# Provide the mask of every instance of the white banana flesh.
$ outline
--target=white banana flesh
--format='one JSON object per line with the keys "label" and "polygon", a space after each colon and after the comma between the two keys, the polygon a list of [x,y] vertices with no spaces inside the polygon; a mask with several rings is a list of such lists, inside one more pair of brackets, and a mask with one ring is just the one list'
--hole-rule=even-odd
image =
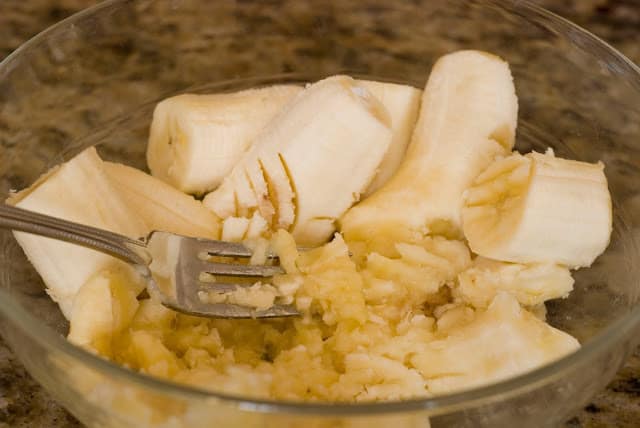
{"label": "white banana flesh", "polygon": [[254,143],[217,190],[206,196],[203,203],[222,218],[234,216],[251,217],[256,210],[274,229],[289,229],[300,245],[316,245],[327,240],[335,230],[335,221],[356,201],[371,182],[391,142],[390,118],[384,106],[365,89],[357,85],[356,81],[346,76],[334,76],[310,85],[273,121],[256,138]]}
{"label": "white banana flesh", "polygon": [[170,232],[188,236],[212,239],[219,239],[220,220],[199,201],[162,181],[137,169],[119,163],[104,162],[104,168],[109,178],[128,206],[135,214],[145,222],[149,229]]}
{"label": "white banana flesh", "polygon": [[428,391],[434,394],[445,394],[495,382],[527,372],[564,356],[578,349],[580,345],[577,340],[565,333],[550,326],[521,307],[513,296],[506,293],[499,293],[495,298],[486,311],[479,310],[472,319],[448,330],[443,338],[426,344],[423,351],[418,353],[411,358],[411,363],[425,377]]}
{"label": "white banana flesh", "polygon": [[458,275],[458,286],[453,288],[454,296],[476,308],[487,308],[498,292],[509,292],[522,306],[533,307],[543,305],[546,300],[567,297],[573,288],[574,281],[568,268],[564,266],[550,263],[530,264],[525,264],[501,262],[477,256],[471,267]]}
{"label": "white banana flesh", "polygon": [[[49,171],[30,187],[9,197],[7,203],[22,208],[122,234],[136,239],[147,234],[148,227],[127,204],[113,185],[104,169],[104,165],[94,148],[89,148],[67,162]],[[45,282],[49,295],[58,303],[67,320],[71,316],[74,297],[80,288],[97,272],[116,265],[129,266],[104,253],[61,241],[15,231],[14,235],[28,258]],[[140,286],[133,282],[131,286]]]}
{"label": "white banana flesh", "polygon": [[363,198],[373,193],[388,181],[398,169],[403,159],[418,117],[422,91],[412,86],[374,81],[359,80],[357,84],[367,89],[383,104],[389,113],[391,119],[392,141],[381,163],[374,179],[365,192]]}
{"label": "white banana flesh", "polygon": [[258,133],[303,89],[299,86],[289,85],[277,85],[258,89],[251,89],[234,93],[206,95],[185,94],[169,98],[159,103],[154,111],[147,151],[147,161],[152,174],[186,193],[203,194],[215,189],[247,150]]}
{"label": "white banana flesh", "polygon": [[72,343],[103,355],[110,356],[113,349],[112,338],[129,325],[138,307],[137,293],[133,290],[130,284],[136,280],[129,271],[116,268],[111,268],[96,273],[80,288],[74,299],[68,338]]}
{"label": "white banana flesh", "polygon": [[463,213],[464,233],[470,247],[475,253],[491,259],[522,263],[558,263],[573,268],[590,266],[608,245],[612,228],[612,213],[611,200],[602,163],[594,164],[558,158],[550,151],[546,154],[532,153],[525,155],[516,154],[497,161],[478,177],[466,195]]}
{"label": "white banana flesh", "polygon": [[514,143],[517,115],[517,97],[508,64],[498,57],[479,51],[462,51],[443,56],[434,66],[422,96],[420,114],[409,146],[404,159],[398,170],[387,183],[344,215],[340,222],[346,241],[365,241],[372,250],[388,253],[395,242],[413,242],[428,234],[439,234],[461,237],[461,222],[462,194],[478,175],[498,156],[509,153]]}
{"label": "white banana flesh", "polygon": [[245,236],[249,227],[250,219],[243,217],[228,217],[223,221],[222,236],[222,240],[229,242],[240,242],[245,239]]}
{"label": "white banana flesh", "polygon": [[222,241],[237,242],[269,236],[269,225],[267,222],[258,212],[254,212],[251,218],[231,216],[223,220],[221,236]]}
{"label": "white banana flesh", "polygon": [[465,244],[461,241],[449,240],[442,237],[427,237],[417,245],[402,243],[396,243],[396,249],[400,256],[396,258],[386,257],[374,252],[367,255],[366,262],[361,270],[366,280],[367,287],[365,294],[368,302],[374,304],[388,303],[396,300],[398,304],[394,309],[398,310],[398,316],[401,317],[403,302],[409,301],[417,308],[422,307],[427,303],[441,298],[437,295],[439,289],[446,284],[451,284],[459,273],[467,269],[471,263],[470,254]]}

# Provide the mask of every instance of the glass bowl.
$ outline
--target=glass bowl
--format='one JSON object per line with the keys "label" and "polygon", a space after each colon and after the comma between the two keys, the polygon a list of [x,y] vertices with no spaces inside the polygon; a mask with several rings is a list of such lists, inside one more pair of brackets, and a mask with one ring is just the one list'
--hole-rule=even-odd
{"label": "glass bowl", "polygon": [[412,2],[279,0],[264,2],[189,0],[108,1],[65,20],[32,39],[0,64],[0,184],[4,193],[30,185],[43,171],[95,143],[103,157],[143,168],[147,129],[155,102],[178,92],[215,92],[285,81],[307,81],[338,73],[423,86],[436,57],[454,50],[472,48],[493,52],[510,61],[521,105],[517,147],[524,151],[552,146],[558,155],[589,161],[604,160],[614,203],[614,231],[610,247],[591,268],[576,272],[576,288],[569,298],[548,303],[550,323],[576,336],[584,346],[577,352],[554,363],[509,380],[457,394],[413,401],[361,404],[307,404],[246,399],[173,384],[135,373],[76,348],[64,339],[68,325],[43,290],[41,282],[8,231],[0,234],[0,331],[32,375],[85,425],[107,427],[299,426],[303,427],[366,426],[554,426],[570,416],[611,379],[640,338],[638,242],[640,223],[640,70],[608,45],[582,29],[525,1],[416,1]]}

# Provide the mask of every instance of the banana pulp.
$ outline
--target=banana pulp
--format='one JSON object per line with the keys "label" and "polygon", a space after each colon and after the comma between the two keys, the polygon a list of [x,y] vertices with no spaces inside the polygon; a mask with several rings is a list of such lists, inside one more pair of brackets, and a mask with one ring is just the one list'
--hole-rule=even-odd
{"label": "banana pulp", "polygon": [[[602,166],[557,158],[551,153],[512,154],[518,108],[513,81],[506,61],[478,50],[448,54],[436,63],[423,92],[406,86],[334,76],[303,87],[284,86],[202,98],[176,97],[160,103],[154,115],[147,154],[153,175],[101,160],[92,148],[44,176],[34,186],[11,197],[10,203],[137,237],[156,229],[188,235],[244,242],[254,250],[253,263],[263,263],[270,245],[286,272],[267,283],[250,284],[235,295],[202,294],[203,301],[236,303],[263,309],[276,302],[294,304],[302,314],[299,318],[260,320],[225,320],[194,317],[171,311],[152,297],[139,297],[141,285],[124,264],[90,250],[21,233],[15,236],[70,321],[69,341],[142,373],[225,393],[264,398],[312,401],[387,401],[439,395],[499,381],[537,368],[578,349],[578,340],[546,323],[544,301],[568,296],[574,285],[570,269],[589,265],[607,246],[611,229],[611,202]],[[186,153],[213,153],[219,147],[226,160],[205,174],[197,160],[184,161]],[[206,194],[202,202],[185,193]],[[315,246],[312,250],[298,251],[298,244]],[[228,145],[243,149],[229,154]]]}

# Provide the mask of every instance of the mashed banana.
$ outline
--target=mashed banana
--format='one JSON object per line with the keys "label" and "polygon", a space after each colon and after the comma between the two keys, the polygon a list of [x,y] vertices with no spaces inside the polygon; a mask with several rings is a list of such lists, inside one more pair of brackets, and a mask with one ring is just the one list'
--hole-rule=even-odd
{"label": "mashed banana", "polygon": [[[211,390],[247,396],[290,400],[329,401],[397,400],[441,394],[492,382],[530,370],[575,350],[580,346],[574,338],[550,326],[527,310],[518,301],[519,296],[502,283],[486,281],[470,295],[459,284],[487,276],[490,263],[473,261],[464,242],[439,237],[425,238],[419,242],[395,244],[396,256],[389,257],[352,248],[337,234],[331,243],[299,254],[290,234],[280,231],[273,236],[272,245],[279,255],[287,273],[273,280],[279,299],[295,297],[295,303],[303,316],[296,318],[261,320],[223,320],[200,318],[177,313],[150,299],[138,301],[122,290],[129,288],[125,276],[104,272],[86,284],[75,303],[81,308],[83,294],[98,293],[111,304],[102,307],[118,317],[103,316],[98,329],[89,327],[97,319],[74,310],[69,339],[121,364],[147,374]],[[512,264],[510,268],[522,276],[522,268]]]}

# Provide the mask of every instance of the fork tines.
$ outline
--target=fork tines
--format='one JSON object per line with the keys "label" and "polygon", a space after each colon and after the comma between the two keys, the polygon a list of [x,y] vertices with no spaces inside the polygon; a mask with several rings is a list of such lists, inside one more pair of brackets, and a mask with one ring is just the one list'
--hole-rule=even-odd
{"label": "fork tines", "polygon": [[280,266],[260,265],[254,265],[231,263],[225,263],[205,261],[201,261],[199,265],[199,270],[214,275],[250,277],[260,277],[265,278],[284,273],[284,270]]}
{"label": "fork tines", "polygon": [[[210,256],[236,257],[241,258],[250,258],[254,254],[252,250],[243,244],[239,243],[202,239],[198,239],[199,249],[200,253]],[[272,259],[278,258],[275,254],[268,252],[267,254],[267,258]]]}
{"label": "fork tines", "polygon": [[[264,264],[256,265],[252,265],[244,263],[234,263],[230,261],[225,261],[211,260],[211,258],[218,257],[241,258],[247,258],[251,257],[253,253],[251,249],[240,243],[235,243],[220,241],[199,239],[197,247],[194,249],[197,254],[199,261],[197,267],[199,271],[214,275],[248,277],[258,277],[265,278],[284,273],[284,271],[279,265],[268,265]],[[271,253],[266,256],[273,261],[278,257]]]}

